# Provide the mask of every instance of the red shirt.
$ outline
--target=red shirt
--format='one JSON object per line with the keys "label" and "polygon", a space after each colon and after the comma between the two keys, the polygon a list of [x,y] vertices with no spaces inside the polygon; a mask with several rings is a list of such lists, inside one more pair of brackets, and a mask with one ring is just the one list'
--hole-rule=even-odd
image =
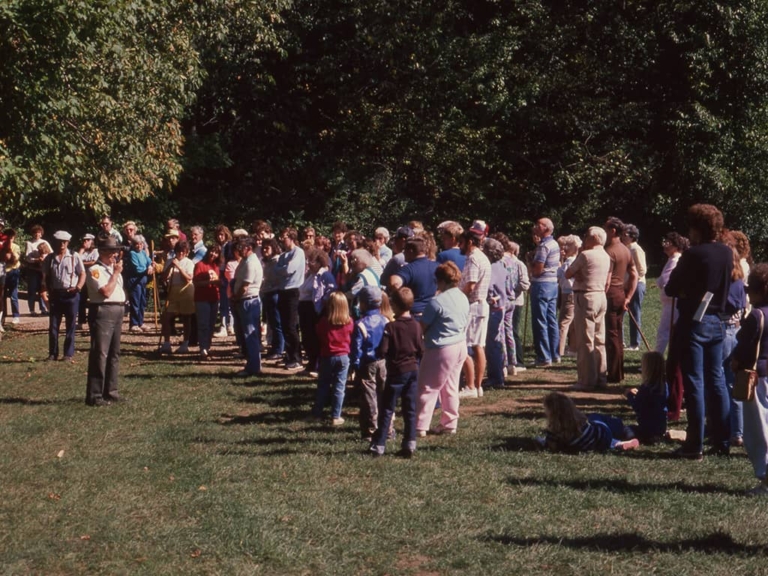
{"label": "red shirt", "polygon": [[[194,302],[217,302],[219,299],[219,287],[220,283],[218,281],[211,284],[205,285],[196,285],[194,291]],[[217,262],[210,264],[205,261],[200,261],[195,265],[193,275],[193,282],[200,281],[210,281],[210,272],[215,273],[217,277],[220,272]]]}
{"label": "red shirt", "polygon": [[332,325],[328,322],[327,317],[322,317],[316,327],[316,331],[320,344],[320,356],[325,358],[329,357],[350,355],[351,336],[354,328],[354,324],[351,320],[348,324],[341,326],[336,326]]}

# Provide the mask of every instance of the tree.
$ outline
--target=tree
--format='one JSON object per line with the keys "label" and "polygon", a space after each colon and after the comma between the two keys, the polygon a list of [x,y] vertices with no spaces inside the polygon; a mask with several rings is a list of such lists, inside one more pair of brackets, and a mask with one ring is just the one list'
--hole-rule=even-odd
{"label": "tree", "polygon": [[201,79],[197,56],[187,27],[185,2],[168,0],[75,1],[41,0],[37,2],[14,0],[0,7],[0,141],[0,205],[26,216],[63,208],[73,208],[90,214],[107,210],[109,203],[145,198],[173,184],[179,175],[183,138],[180,119],[191,102]]}

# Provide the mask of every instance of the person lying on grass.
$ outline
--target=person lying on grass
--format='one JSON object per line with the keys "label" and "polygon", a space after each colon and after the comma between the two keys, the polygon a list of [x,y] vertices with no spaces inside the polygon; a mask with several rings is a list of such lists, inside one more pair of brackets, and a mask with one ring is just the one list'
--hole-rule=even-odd
{"label": "person lying on grass", "polygon": [[631,450],[639,447],[639,442],[633,435],[631,429],[625,427],[620,418],[597,414],[584,415],[567,395],[557,392],[552,392],[545,397],[543,403],[547,424],[545,436],[537,439],[542,446],[553,452],[575,453],[586,452],[603,452],[609,450]]}

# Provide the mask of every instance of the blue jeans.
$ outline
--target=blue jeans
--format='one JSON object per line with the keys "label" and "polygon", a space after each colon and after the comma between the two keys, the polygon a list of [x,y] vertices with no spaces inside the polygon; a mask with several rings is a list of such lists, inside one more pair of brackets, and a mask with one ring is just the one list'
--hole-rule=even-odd
{"label": "blue jeans", "polygon": [[70,358],[74,356],[75,350],[75,333],[76,325],[75,321],[77,316],[79,305],[79,292],[52,291],[50,294],[51,313],[49,319],[49,356],[59,357],[59,345],[58,341],[62,317],[65,321],[65,325],[64,356]]}
{"label": "blue jeans", "polygon": [[[20,314],[18,296],[18,289],[20,277],[20,268],[6,272],[4,293],[3,294],[3,302],[2,311],[6,313],[6,303],[5,298],[10,298],[12,315],[14,318],[18,318]],[[6,316],[4,313],[4,319]]]}
{"label": "blue jeans", "polygon": [[605,425],[610,431],[613,438],[611,444],[611,448],[614,448],[618,442],[627,440],[632,438],[634,434],[630,428],[626,427],[620,418],[603,414],[591,413],[587,415],[588,421],[594,424],[599,423]]}
{"label": "blue jeans", "polygon": [[201,350],[210,350],[212,342],[213,331],[216,321],[217,310],[219,305],[218,301],[211,302],[200,301],[195,302],[196,310],[196,318],[198,329],[198,343]]}
{"label": "blue jeans", "polygon": [[147,281],[147,277],[143,275],[139,277],[132,277],[127,279],[126,285],[130,307],[129,322],[130,327],[138,326],[142,326],[144,322],[144,314],[147,303],[146,287]]}
{"label": "blue jeans", "polygon": [[233,327],[233,321],[230,309],[230,300],[227,292],[229,284],[229,282],[222,272],[220,276],[220,290],[219,309],[221,317],[221,323],[222,327]]}
{"label": "blue jeans", "polygon": [[678,321],[679,336],[684,339],[681,344],[681,365],[688,422],[687,437],[684,447],[687,452],[702,452],[705,423],[705,404],[710,424],[710,435],[713,449],[728,449],[730,436],[729,407],[729,396],[726,387],[722,364],[723,360],[723,344],[725,337],[724,323],[715,315],[705,315],[701,322],[687,321]]}
{"label": "blue jeans", "polygon": [[743,402],[734,400],[732,394],[735,381],[735,374],[731,367],[731,356],[736,344],[736,336],[738,329],[736,326],[726,325],[724,342],[723,343],[723,367],[725,382],[728,390],[730,401],[730,414],[731,438],[743,438]]}
{"label": "blue jeans", "polygon": [[332,399],[331,418],[340,418],[345,394],[346,383],[349,366],[349,356],[345,356],[321,357],[319,375],[317,387],[315,403],[312,410],[312,414],[317,417],[321,417],[329,396],[332,391]]}
{"label": "blue jeans", "polygon": [[377,452],[384,454],[387,437],[396,408],[398,398],[401,398],[402,412],[404,423],[404,430],[402,442],[402,448],[412,451],[416,449],[416,416],[418,371],[412,371],[403,374],[393,375],[388,375],[383,392],[378,418],[378,427],[374,435],[372,444]]}
{"label": "blue jeans", "polygon": [[487,382],[487,387],[502,387],[504,384],[504,378],[503,371],[505,364],[504,342],[505,338],[504,311],[500,309],[490,309],[489,318],[485,347],[487,359],[487,373],[488,377]]}
{"label": "blue jeans", "polygon": [[548,363],[559,359],[559,330],[556,310],[558,291],[558,284],[554,282],[537,282],[531,284],[530,296],[532,315],[532,330],[537,363]]}
{"label": "blue jeans", "polygon": [[40,295],[40,291],[42,284],[42,272],[34,269],[28,269],[27,272],[28,300],[28,305],[30,313],[34,313],[35,309],[35,304],[39,303],[41,313],[47,312],[47,308]]}
{"label": "blue jeans", "polygon": [[261,333],[260,328],[261,306],[260,298],[256,297],[247,300],[243,300],[238,303],[238,308],[243,336],[246,359],[247,359],[245,370],[248,374],[256,375],[261,373],[260,357],[261,347]]}
{"label": "blue jeans", "polygon": [[278,291],[265,293],[263,296],[264,300],[264,311],[267,323],[271,332],[270,344],[270,354],[283,354],[285,345],[280,314],[277,307],[278,297]]}
{"label": "blue jeans", "polygon": [[637,325],[629,317],[629,345],[634,348],[639,346],[640,331],[637,326],[642,327],[641,315],[642,313],[642,302],[643,302],[646,290],[646,284],[638,282],[636,290],[628,306],[629,311],[635,319],[637,323]]}

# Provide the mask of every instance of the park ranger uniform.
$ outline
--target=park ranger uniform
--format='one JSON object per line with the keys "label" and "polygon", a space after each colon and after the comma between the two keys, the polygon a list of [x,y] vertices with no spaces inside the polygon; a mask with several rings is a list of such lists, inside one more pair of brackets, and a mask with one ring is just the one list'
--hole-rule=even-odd
{"label": "park ranger uniform", "polygon": [[90,303],[89,308],[89,318],[91,338],[87,380],[86,405],[102,405],[106,402],[119,400],[118,385],[120,342],[125,300],[122,275],[117,274],[117,283],[111,295],[106,298],[99,290],[106,285],[115,273],[112,265],[107,266],[100,259],[90,269],[86,278]]}

